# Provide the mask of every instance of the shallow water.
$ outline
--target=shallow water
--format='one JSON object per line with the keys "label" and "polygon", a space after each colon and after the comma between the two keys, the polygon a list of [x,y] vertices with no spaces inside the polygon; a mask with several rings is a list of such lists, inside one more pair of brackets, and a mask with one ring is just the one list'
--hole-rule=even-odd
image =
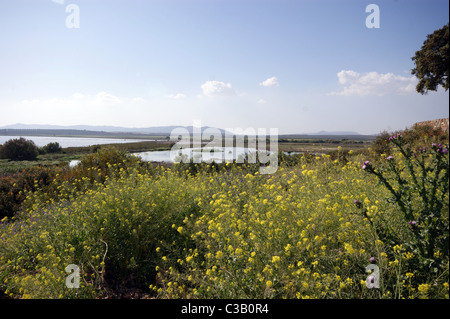
{"label": "shallow water", "polygon": [[[141,157],[142,161],[155,162],[168,162],[172,163],[177,162],[188,162],[192,159],[193,161],[198,163],[203,162],[211,162],[213,161],[217,163],[236,161],[242,161],[247,154],[250,159],[254,157],[251,156],[260,156],[260,153],[257,155],[257,150],[253,148],[235,147],[217,147],[211,148],[205,147],[203,148],[187,148],[175,149],[164,151],[151,151],[131,154],[131,156]],[[79,162],[77,159],[68,163],[72,167],[76,166]],[[268,151],[263,153],[269,153]]]}
{"label": "shallow water", "polygon": [[194,162],[210,162],[214,160],[216,162],[230,161],[237,160],[248,154],[256,153],[256,149],[240,147],[217,147],[211,148],[206,147],[202,148],[188,148],[174,149],[166,151],[154,151],[131,154],[134,156],[140,156],[143,161],[168,162],[176,162],[194,160]]}
{"label": "shallow water", "polygon": [[[128,143],[145,141],[149,141],[151,140],[131,139],[125,139],[103,138],[94,138],[72,137],[55,137],[33,136],[23,136],[26,140],[32,140],[39,148],[53,142],[58,142],[62,148],[69,147],[85,147],[95,145],[111,144],[124,143]],[[18,139],[22,136],[0,136],[0,145],[11,139]]]}

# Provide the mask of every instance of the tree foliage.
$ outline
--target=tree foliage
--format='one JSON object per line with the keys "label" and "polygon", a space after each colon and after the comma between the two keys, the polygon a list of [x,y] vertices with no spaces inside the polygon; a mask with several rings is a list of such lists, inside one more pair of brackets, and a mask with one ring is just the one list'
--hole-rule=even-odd
{"label": "tree foliage", "polygon": [[440,29],[435,31],[431,34],[427,35],[427,39],[425,40],[421,49],[415,53],[415,56],[411,58],[415,63],[416,67],[410,72],[419,78],[419,81],[416,87],[416,91],[422,94],[426,94],[429,90],[436,91],[439,84],[447,91],[449,87],[449,78],[448,78],[450,69],[449,60],[449,23]]}
{"label": "tree foliage", "polygon": [[53,143],[49,143],[45,146],[43,148],[46,153],[57,153],[61,151],[62,149],[62,148],[58,142],[51,142]]}
{"label": "tree foliage", "polygon": [[22,137],[18,139],[12,139],[5,142],[1,150],[2,154],[2,157],[12,160],[22,161],[23,160],[36,160],[39,153],[38,148],[33,141],[26,139]]}

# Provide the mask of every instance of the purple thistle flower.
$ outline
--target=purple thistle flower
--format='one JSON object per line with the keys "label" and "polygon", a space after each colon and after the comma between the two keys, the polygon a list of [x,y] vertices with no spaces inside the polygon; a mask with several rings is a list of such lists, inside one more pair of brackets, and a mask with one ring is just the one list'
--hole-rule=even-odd
{"label": "purple thistle flower", "polygon": [[363,165],[361,166],[363,170],[367,168],[367,166],[371,163],[368,161],[369,160],[365,161]]}
{"label": "purple thistle flower", "polygon": [[417,222],[413,220],[413,221],[408,222],[408,223],[411,227],[411,228],[415,227],[415,226]]}
{"label": "purple thistle flower", "polygon": [[393,156],[390,155],[385,159],[390,160],[394,159]]}
{"label": "purple thistle flower", "polygon": [[376,261],[375,257],[370,257],[369,261],[372,263],[375,263]]}
{"label": "purple thistle flower", "polygon": [[391,138],[390,136],[388,140],[391,141],[396,139],[400,136],[398,134],[394,134],[396,135],[392,135]]}

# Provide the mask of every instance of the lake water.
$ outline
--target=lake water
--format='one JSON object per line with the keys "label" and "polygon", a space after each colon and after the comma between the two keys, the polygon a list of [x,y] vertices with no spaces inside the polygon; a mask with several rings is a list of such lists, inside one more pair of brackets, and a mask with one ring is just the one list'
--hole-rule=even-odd
{"label": "lake water", "polygon": [[[35,144],[39,147],[45,146],[49,143],[54,142],[58,142],[63,148],[68,147],[85,147],[95,145],[111,144],[122,143],[128,143],[145,141],[149,141],[151,140],[131,139],[124,139],[102,138],[92,138],[70,137],[55,137],[27,136],[23,136],[25,139],[34,141]],[[22,136],[0,136],[0,145],[11,139],[16,139]]]}
{"label": "lake water", "polygon": [[[177,150],[159,151],[153,151],[130,154],[133,156],[137,156],[141,157],[143,161],[160,162],[172,162],[188,161],[192,159],[196,162],[210,162],[214,160],[216,162],[227,162],[241,159],[247,154],[251,159],[256,153],[256,149],[240,147],[216,147],[210,148],[204,147],[202,148],[181,148]],[[134,139],[91,138],[75,137],[52,137],[30,136],[24,136],[25,139],[32,140],[39,148],[53,142],[58,142],[63,147],[84,147],[88,146],[118,143],[128,143],[144,141],[150,140]],[[0,145],[11,139],[16,139],[22,136],[0,136]],[[75,166],[80,162],[75,160],[68,163],[71,167]]]}
{"label": "lake water", "polygon": [[205,147],[203,148],[182,148],[177,150],[145,152],[131,154],[134,156],[140,156],[144,161],[169,162],[189,161],[191,159],[200,162],[209,162],[213,161],[218,162],[238,160],[242,156],[256,154],[256,149],[240,147]]}
{"label": "lake water", "polygon": [[[248,155],[251,162],[254,155],[261,159],[261,152],[256,156],[257,150],[253,148],[235,147],[205,147],[201,148],[182,148],[177,150],[159,151],[153,151],[130,154],[133,156],[137,156],[141,157],[143,161],[160,162],[172,162],[188,161],[192,159],[196,162],[210,162],[214,160],[216,163],[223,162],[230,162],[234,160],[240,161],[244,156]],[[58,142],[63,147],[83,147],[97,145],[120,143],[128,143],[146,141],[151,141],[148,139],[130,139],[96,138],[70,137],[52,137],[30,136],[26,136],[23,138],[34,141],[39,148],[53,142]],[[22,136],[0,136],[0,145],[11,139],[19,138]],[[72,168],[80,162],[75,160],[68,163]],[[289,155],[302,154],[297,152],[289,152]],[[267,155],[271,152],[265,152]]]}
{"label": "lake water", "polygon": [[[178,162],[188,162],[191,158],[195,162],[211,162],[213,161],[217,163],[228,162],[235,160],[240,161],[247,155],[250,160],[255,158],[251,156],[257,156],[257,158],[261,158],[261,153],[257,154],[257,150],[252,148],[236,147],[215,147],[211,148],[206,147],[202,148],[183,148],[175,150],[161,151],[153,151],[131,154],[131,156],[141,157],[142,161],[159,162],[167,162],[171,163]],[[69,166],[73,167],[77,165],[80,161],[71,161]],[[262,153],[267,155],[271,152]]]}

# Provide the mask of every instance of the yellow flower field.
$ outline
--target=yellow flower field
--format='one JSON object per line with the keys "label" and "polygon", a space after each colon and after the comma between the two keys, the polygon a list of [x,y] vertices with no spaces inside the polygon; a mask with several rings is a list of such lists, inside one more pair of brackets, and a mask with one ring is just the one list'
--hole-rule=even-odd
{"label": "yellow flower field", "polygon": [[[14,220],[4,219],[0,225],[0,285],[9,296],[21,298],[101,298],[105,288],[113,282],[149,290],[155,298],[448,298],[448,251],[434,251],[439,262],[436,271],[422,272],[415,266],[419,257],[410,244],[413,239],[410,224],[404,221],[398,207],[387,199],[390,193],[376,178],[360,168],[365,158],[352,156],[349,161],[335,160],[326,155],[315,159],[303,156],[295,166],[280,166],[274,175],[260,175],[248,165],[226,164],[212,171],[198,167],[195,174],[175,167],[167,168],[160,167],[148,172],[134,168],[123,169],[116,175],[87,189],[72,187],[70,183],[61,184],[59,197],[50,199],[41,192],[30,196],[31,206]],[[80,288],[67,289],[65,269],[71,263],[80,268]],[[379,288],[368,288],[366,266],[373,264],[379,268]],[[441,215],[448,222],[448,194]],[[400,155],[395,155],[396,160],[403,161]]]}

